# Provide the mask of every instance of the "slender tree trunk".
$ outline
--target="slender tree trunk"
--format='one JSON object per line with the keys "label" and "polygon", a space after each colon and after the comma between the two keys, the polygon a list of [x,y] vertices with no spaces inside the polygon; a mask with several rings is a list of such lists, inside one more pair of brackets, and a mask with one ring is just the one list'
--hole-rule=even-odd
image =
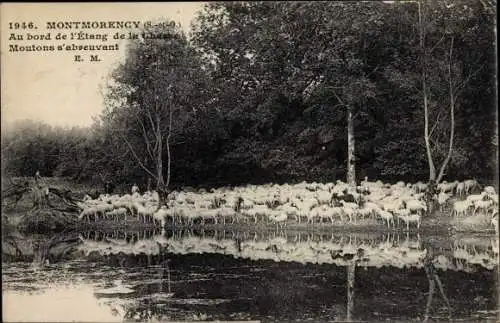
{"label": "slender tree trunk", "polygon": [[419,0],[418,5],[419,21],[420,41],[420,45],[422,52],[422,84],[424,112],[424,137],[428,162],[429,170],[429,182],[435,181],[436,177],[436,171],[435,166],[433,160],[432,153],[430,145],[429,126],[429,117],[428,96],[427,81],[426,77],[427,73],[427,55],[425,45],[425,25],[424,16],[422,13],[422,7],[421,0]]}
{"label": "slender tree trunk", "polygon": [[439,183],[442,179],[444,175],[445,170],[451,159],[453,148],[454,135],[455,121],[454,113],[455,105],[455,97],[454,88],[452,80],[452,61],[453,45],[454,39],[452,36],[449,55],[448,75],[449,79],[450,108],[450,130],[449,147],[447,155],[440,169],[436,182]]}
{"label": "slender tree trunk", "polygon": [[170,182],[171,174],[171,158],[170,143],[170,139],[172,131],[171,132],[172,126],[172,109],[170,106],[169,111],[169,126],[168,133],[166,141],[167,155],[167,181],[166,185],[169,186]]}
{"label": "slender tree trunk", "polygon": [[498,108],[496,112],[495,123],[495,127],[494,144],[496,149],[495,150],[495,177],[495,187],[499,188],[500,183],[499,164],[499,151],[498,126],[499,128],[498,119]]}
{"label": "slender tree trunk", "polygon": [[428,100],[426,90],[426,85],[425,76],[423,80],[424,94],[424,124],[425,122],[424,129],[424,136],[426,148],[427,157],[428,161],[429,173],[429,181],[435,181],[436,179],[436,169],[434,164],[430,145],[429,128],[428,126],[429,122]]}
{"label": "slender tree trunk", "polygon": [[[167,191],[163,175],[163,136],[160,117],[159,104],[159,100],[158,96],[156,92],[157,88],[155,86],[155,115],[156,129],[154,130],[156,133],[156,139],[157,143],[156,148],[156,165],[157,183],[156,187],[159,198],[157,210],[161,208],[162,206],[167,205]],[[160,56],[157,55],[157,60],[156,69],[158,72],[159,62]],[[167,149],[168,147],[168,139],[167,141]]]}
{"label": "slender tree trunk", "polygon": [[156,158],[156,163],[157,185],[157,189],[163,188],[164,184],[163,171],[163,155],[162,157],[163,149],[163,139],[160,126],[160,119],[158,113],[156,115],[157,130],[156,128],[157,135],[156,139],[158,144],[157,143]]}
{"label": "slender tree trunk", "polygon": [[355,160],[355,145],[354,128],[354,124],[352,107],[348,106],[347,109],[347,126],[348,134],[347,132],[348,140],[348,149],[347,172],[347,183],[351,186],[356,187]]}
{"label": "slender tree trunk", "polygon": [[[500,178],[500,174],[498,169],[499,163],[499,149],[498,128],[498,117],[499,117],[498,113],[498,109],[497,107],[495,114],[495,127],[494,144],[496,148],[495,155],[495,187],[499,187]],[[495,90],[496,97],[498,97],[498,77],[496,77],[495,80],[496,86],[494,92]],[[494,29],[495,37],[494,39],[497,39],[497,29],[496,27],[492,29]],[[495,44],[495,51],[498,52],[498,45],[496,41]]]}
{"label": "slender tree trunk", "polygon": [[157,192],[159,196],[159,201],[157,210],[163,206],[167,205],[167,199],[168,193],[167,188],[164,182],[163,177],[162,175],[157,184]]}
{"label": "slender tree trunk", "polygon": [[[162,149],[159,149],[157,153],[157,189],[163,188],[165,185],[164,179],[163,176],[163,162],[161,154],[162,154]],[[160,148],[162,145],[163,144],[160,144]],[[161,138],[160,141],[161,143]]]}
{"label": "slender tree trunk", "polygon": [[171,175],[171,162],[170,139],[171,135],[172,115],[172,110],[170,107],[169,112],[169,125],[168,134],[165,141],[165,144],[167,152],[167,175],[166,182],[164,181],[163,172],[163,162],[162,155],[163,151],[162,147],[163,143],[163,134],[159,131],[159,146],[157,164],[158,170],[157,168],[158,178],[157,189],[159,196],[159,200],[158,209],[167,204],[168,200],[168,187],[170,183]]}
{"label": "slender tree trunk", "polygon": [[159,119],[159,115],[156,116],[158,126],[157,133],[158,147],[156,152],[157,156],[156,168],[157,178],[157,184],[156,186],[159,197],[159,201],[157,209],[158,209],[167,204],[167,192],[165,183],[163,175],[163,136],[161,132],[159,124],[160,120]]}

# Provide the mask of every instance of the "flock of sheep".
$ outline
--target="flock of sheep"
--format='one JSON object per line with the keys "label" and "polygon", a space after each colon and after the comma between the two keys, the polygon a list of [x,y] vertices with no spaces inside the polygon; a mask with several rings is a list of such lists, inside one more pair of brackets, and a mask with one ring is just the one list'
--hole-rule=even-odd
{"label": "flock of sheep", "polygon": [[[340,180],[335,183],[314,183],[285,184],[249,185],[232,188],[223,188],[185,192],[181,191],[174,191],[169,194],[167,204],[158,208],[159,198],[157,192],[148,192],[141,194],[134,188],[134,194],[116,195],[102,195],[94,200],[87,195],[79,206],[82,210],[80,217],[89,221],[98,219],[125,220],[133,218],[142,222],[165,226],[168,222],[173,225],[216,224],[231,222],[266,223],[282,227],[292,220],[298,223],[314,224],[327,222],[333,224],[337,221],[353,223],[365,219],[380,219],[391,229],[403,221],[408,231],[412,223],[419,229],[422,215],[427,211],[428,206],[425,200],[427,184],[419,182],[414,184],[399,182],[395,184],[385,184],[381,181],[371,182],[365,178],[358,187],[352,187]],[[493,186],[487,186],[478,194],[471,194],[481,190],[477,181],[473,180],[440,183],[437,188],[438,192],[434,197],[436,203],[442,211],[451,206],[451,215],[462,216],[469,214],[486,213],[492,217],[492,223],[497,227],[498,207],[498,195]]]}

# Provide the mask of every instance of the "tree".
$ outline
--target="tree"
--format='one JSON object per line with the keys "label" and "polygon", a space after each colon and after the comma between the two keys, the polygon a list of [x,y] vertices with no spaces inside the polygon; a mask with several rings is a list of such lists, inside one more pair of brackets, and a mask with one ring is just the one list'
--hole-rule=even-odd
{"label": "tree", "polygon": [[[274,126],[273,118],[278,119],[281,111],[275,108],[285,105],[284,110],[291,116],[300,117],[309,106],[329,105],[333,115],[344,113],[347,121],[348,165],[348,182],[355,186],[354,121],[358,115],[369,106],[369,99],[375,97],[375,86],[368,76],[375,68],[369,66],[366,57],[372,46],[369,34],[377,24],[385,5],[329,3],[322,2],[304,3],[215,3],[208,5],[199,18],[194,34],[195,41],[209,59],[213,77],[222,79],[223,86],[216,92],[222,104],[225,96],[233,97],[231,111],[239,108],[233,102],[240,103],[245,109],[245,113],[260,114],[258,126],[269,128]],[[277,99],[284,103],[278,105]],[[292,111],[296,106],[298,111]]]}
{"label": "tree", "polygon": [[[429,169],[429,182],[438,183],[442,180],[453,153],[455,132],[455,112],[461,92],[468,83],[485,65],[482,65],[475,70],[467,71],[454,59],[454,42],[457,34],[467,32],[467,25],[460,22],[470,14],[467,5],[462,6],[444,1],[433,3],[434,9],[428,1],[420,0],[418,4],[419,31],[422,68],[421,87],[424,112],[424,136]],[[430,102],[431,93],[437,96],[438,105],[449,105],[449,126],[448,148],[437,174],[431,143],[433,130],[440,124],[439,113],[433,126],[429,130],[430,114]],[[431,47],[427,44],[428,29],[433,29],[434,34],[441,33],[442,35]],[[443,87],[445,81],[447,85],[448,99],[444,99],[442,92],[430,89],[430,87]],[[449,43],[449,51],[438,50],[445,45],[447,38]],[[436,17],[432,22],[432,15],[428,13],[431,9],[434,14],[439,13],[440,21]],[[439,145],[437,141],[434,146],[439,149]],[[434,74],[434,78],[429,77],[430,73]]]}
{"label": "tree", "polygon": [[[135,40],[129,49],[126,62],[115,71],[106,90],[107,108],[89,129],[63,129],[30,121],[9,131],[2,127],[2,171],[14,176],[32,176],[38,169],[43,176],[63,176],[93,184],[112,177],[120,190],[120,184],[146,186],[148,178],[156,185],[158,170],[163,167],[163,183],[171,188],[183,185],[198,186],[238,185],[248,183],[315,181],[333,181],[346,173],[389,181],[412,181],[429,180],[430,175],[425,136],[424,92],[427,99],[427,133],[436,180],[443,169],[441,180],[463,180],[474,176],[482,183],[490,183],[497,170],[496,99],[495,11],[491,0],[472,2],[463,0],[428,2],[421,0],[423,29],[419,26],[418,2],[311,2],[210,2],[197,20],[192,43],[185,40],[169,40],[190,47],[184,56],[183,45],[167,47],[165,37],[147,37]],[[422,91],[422,70],[423,52],[420,40],[420,31],[425,34],[426,92]],[[155,105],[159,111],[160,123],[155,122]],[[148,46],[163,53],[157,57]],[[171,110],[173,127],[168,127]],[[169,59],[179,53],[182,59]]]}
{"label": "tree", "polygon": [[454,173],[453,179],[482,176],[483,180],[488,180],[484,167],[473,167],[479,159],[490,161],[492,148],[486,138],[491,137],[494,128],[492,116],[494,95],[490,89],[494,82],[494,40],[491,26],[495,22],[480,4],[463,1],[442,1],[432,2],[423,1],[419,3],[393,3],[392,14],[384,19],[387,39],[391,53],[390,64],[385,66],[384,77],[378,81],[388,94],[387,108],[384,112],[384,129],[377,142],[377,168],[387,175],[404,175],[409,180],[415,181],[425,177],[438,182],[446,178],[446,173]]}
{"label": "tree", "polygon": [[126,61],[114,71],[111,77],[107,94],[108,109],[104,115],[105,126],[110,128],[112,133],[117,134],[122,141],[134,160],[144,172],[155,180],[160,199],[159,207],[165,203],[167,189],[171,181],[171,166],[172,160],[171,151],[173,140],[184,128],[192,116],[201,108],[204,78],[196,52],[178,26],[173,23],[164,22],[155,26],[144,28],[141,38],[132,41],[128,48]]}

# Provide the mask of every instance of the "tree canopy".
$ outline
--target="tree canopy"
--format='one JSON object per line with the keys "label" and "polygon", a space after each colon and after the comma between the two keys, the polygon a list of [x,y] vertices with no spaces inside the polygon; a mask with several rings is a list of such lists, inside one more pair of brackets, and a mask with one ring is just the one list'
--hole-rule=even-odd
{"label": "tree canopy", "polygon": [[[42,174],[71,176],[78,180],[92,180],[98,171],[121,182],[136,182],[145,185],[148,176],[158,181],[160,173],[171,186],[208,186],[245,183],[346,180],[349,147],[353,147],[352,161],[358,178],[368,177],[385,180],[427,180],[429,176],[424,130],[423,92],[427,93],[430,146],[438,169],[448,154],[450,131],[450,99],[454,104],[454,136],[453,147],[443,180],[474,178],[491,182],[497,167],[496,102],[495,9],[481,2],[422,0],[420,16],[418,2],[211,2],[206,4],[193,23],[191,35],[185,35],[176,24],[163,24],[147,33],[166,36],[131,41],[124,63],[111,73],[106,90],[106,108],[89,131],[81,129],[61,129],[35,123],[25,124],[2,136],[2,166],[4,171],[17,176],[31,176],[38,168]],[[349,120],[352,120],[352,143],[347,137]],[[426,69],[426,90],[422,88],[422,68]]]}

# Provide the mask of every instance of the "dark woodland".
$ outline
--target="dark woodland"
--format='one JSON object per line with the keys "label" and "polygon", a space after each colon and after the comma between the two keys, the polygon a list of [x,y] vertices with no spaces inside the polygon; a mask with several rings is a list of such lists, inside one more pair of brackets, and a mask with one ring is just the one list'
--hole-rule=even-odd
{"label": "dark woodland", "polygon": [[[449,160],[438,182],[474,178],[483,183],[495,183],[498,160],[496,100],[495,10],[481,1],[461,1],[448,5],[443,1],[392,4],[380,2],[288,2],[209,3],[193,22],[191,35],[186,35],[175,23],[146,32],[168,34],[168,38],[145,40],[130,44],[126,61],[112,73],[103,89],[106,107],[89,128],[61,128],[32,121],[24,121],[2,130],[2,174],[10,176],[32,176],[38,170],[42,176],[69,177],[79,182],[103,183],[112,179],[115,185],[136,183],[145,190],[148,184],[178,188],[188,186],[209,188],[227,185],[347,180],[349,159],[353,167],[353,176],[358,182],[365,177],[391,182],[402,180],[411,182],[435,180],[445,159]],[[428,114],[428,143],[436,174],[431,175],[425,135],[425,110]],[[352,157],[348,153],[348,132],[353,134]],[[450,149],[450,132],[453,124],[453,143]]]}

